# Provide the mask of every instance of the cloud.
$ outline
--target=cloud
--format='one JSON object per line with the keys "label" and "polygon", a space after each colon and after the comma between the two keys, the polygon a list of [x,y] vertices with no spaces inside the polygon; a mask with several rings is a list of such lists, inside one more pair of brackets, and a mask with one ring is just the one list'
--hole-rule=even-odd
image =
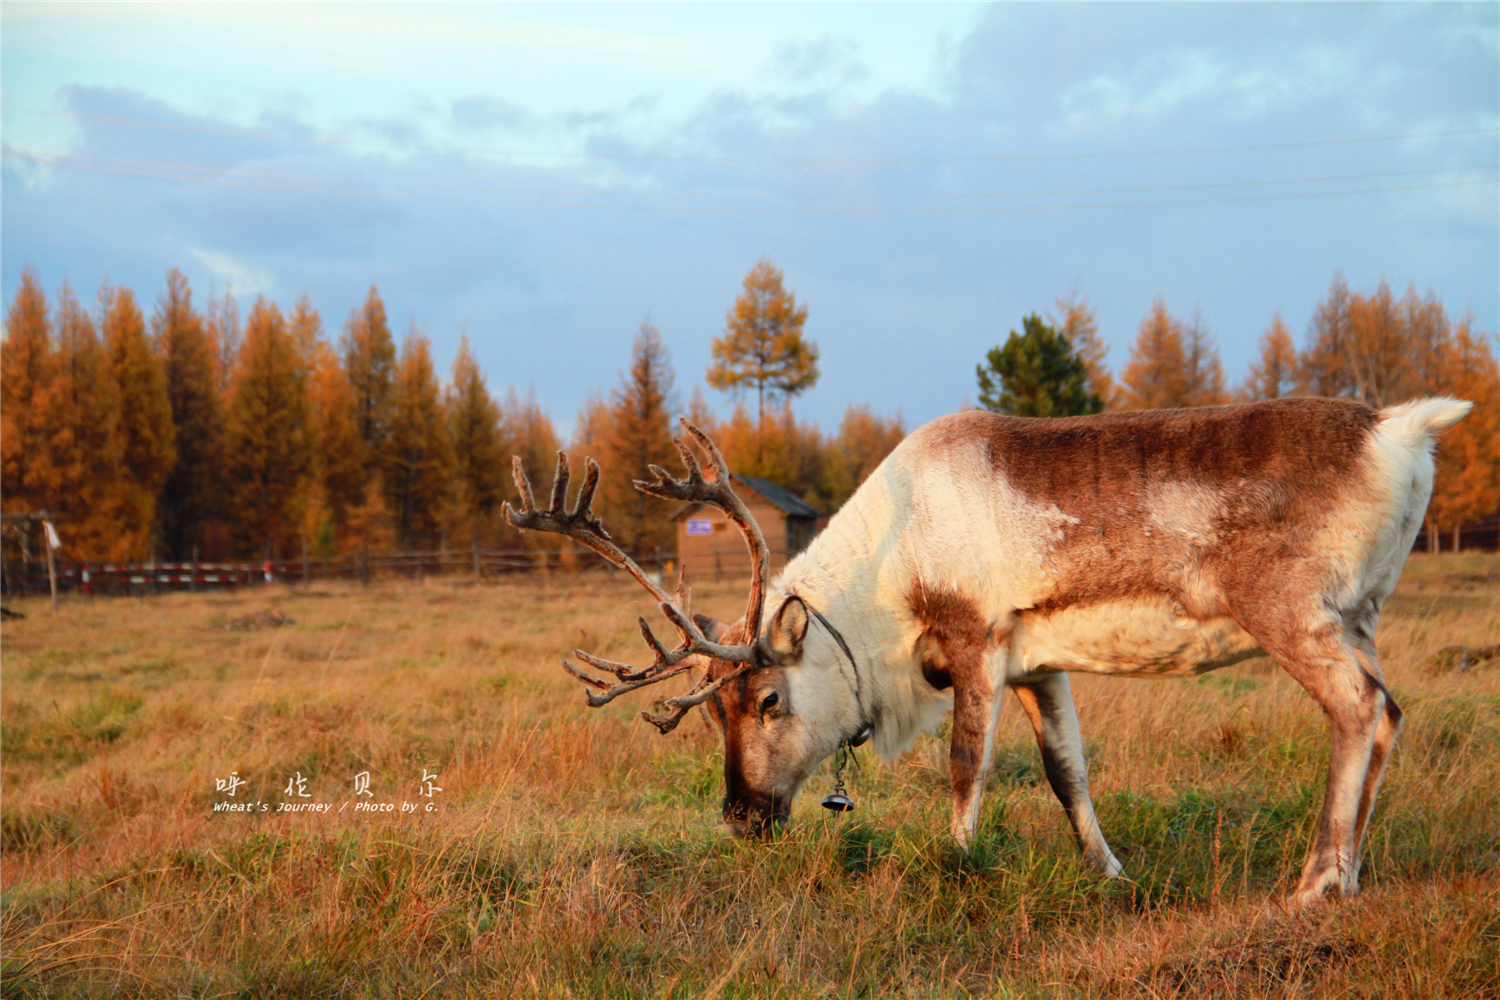
{"label": "cloud", "polygon": [[247,297],[262,295],[269,297],[274,293],[275,281],[272,275],[263,268],[246,264],[236,259],[228,253],[189,246],[188,253],[228,288],[232,288],[236,296]]}
{"label": "cloud", "polygon": [[501,98],[484,95],[469,95],[453,100],[450,104],[450,117],[454,125],[461,131],[481,131],[499,128],[511,130],[525,129],[531,122],[530,113],[521,106]]}

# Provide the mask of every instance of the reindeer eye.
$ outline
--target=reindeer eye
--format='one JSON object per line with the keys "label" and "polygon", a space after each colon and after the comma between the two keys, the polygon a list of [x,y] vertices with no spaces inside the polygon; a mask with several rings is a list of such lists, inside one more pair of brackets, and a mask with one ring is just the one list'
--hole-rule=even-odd
{"label": "reindeer eye", "polygon": [[779,692],[773,691],[766,695],[761,704],[760,711],[763,715],[776,706],[779,702]]}

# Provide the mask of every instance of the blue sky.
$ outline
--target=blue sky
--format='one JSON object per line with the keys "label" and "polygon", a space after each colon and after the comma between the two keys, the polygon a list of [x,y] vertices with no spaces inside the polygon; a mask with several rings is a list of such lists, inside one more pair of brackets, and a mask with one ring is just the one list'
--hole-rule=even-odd
{"label": "blue sky", "polygon": [[973,366],[1022,319],[1074,289],[1094,303],[1117,370],[1156,296],[1178,315],[1200,314],[1237,381],[1278,309],[1298,338],[1337,270],[1357,289],[1416,285],[1492,332],[1500,327],[1500,6],[1447,4],[764,5],[6,4],[0,8],[4,110],[0,122],[0,286],[8,303],[28,263],[52,290],[65,275],[85,302],[107,278],[154,302],[170,266],[184,270],[200,299],[231,286],[245,307],[262,292],[284,305],[309,292],[333,335],[375,282],[399,335],[415,323],[445,366],[466,330],[493,389],[530,387],[565,430],[586,395],[615,385],[635,330],[649,316],[670,347],[683,398],[701,378],[745,271],[766,255],[809,309],[807,333],[821,345],[824,378],[797,406],[830,431],[851,402],[920,423],[975,398]]}

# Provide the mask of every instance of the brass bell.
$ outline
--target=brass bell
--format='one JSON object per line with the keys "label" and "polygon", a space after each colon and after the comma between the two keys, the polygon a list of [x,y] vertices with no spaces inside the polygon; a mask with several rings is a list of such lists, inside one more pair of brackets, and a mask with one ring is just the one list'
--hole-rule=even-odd
{"label": "brass bell", "polygon": [[851,811],[855,807],[852,800],[840,792],[834,792],[825,796],[822,801],[822,807],[835,812]]}

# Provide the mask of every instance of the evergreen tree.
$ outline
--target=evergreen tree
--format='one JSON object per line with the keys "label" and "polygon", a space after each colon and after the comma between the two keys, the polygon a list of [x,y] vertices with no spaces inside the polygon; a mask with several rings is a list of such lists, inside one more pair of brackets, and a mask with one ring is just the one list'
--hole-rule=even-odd
{"label": "evergreen tree", "polygon": [[1123,409],[1132,410],[1185,407],[1191,405],[1191,388],[1187,377],[1182,324],[1167,311],[1164,300],[1158,299],[1153,302],[1151,313],[1142,321],[1137,340],[1131,351],[1130,361],[1122,372],[1123,394]]}
{"label": "evergreen tree", "polygon": [[481,525],[491,520],[505,495],[510,470],[509,455],[505,453],[500,424],[500,410],[489,394],[466,335],[461,337],[460,347],[453,364],[451,389],[448,407],[459,515],[469,529],[471,539],[477,544]]}
{"label": "evergreen tree", "polygon": [[403,341],[394,387],[388,463],[386,467],[386,484],[398,539],[404,547],[434,547],[439,540],[444,509],[449,499],[452,459],[440,389],[436,379],[427,338],[413,329]]}
{"label": "evergreen tree", "polygon": [[217,382],[213,344],[201,317],[193,309],[190,287],[184,275],[174,267],[167,275],[167,289],[158,300],[153,322],[158,354],[162,355],[177,456],[157,501],[166,558],[175,561],[189,560],[201,543],[204,524],[220,507],[223,417]]}
{"label": "evergreen tree", "polygon": [[44,508],[48,498],[43,480],[47,441],[44,423],[54,364],[46,297],[36,273],[29,265],[22,271],[21,282],[7,314],[4,339],[0,341],[0,470],[4,483],[4,504],[6,511],[31,512]]}
{"label": "evergreen tree", "polygon": [[298,504],[311,464],[307,387],[296,346],[277,306],[259,297],[247,317],[242,346],[229,401],[227,465],[233,521],[241,549],[273,558],[288,550],[300,527]]}
{"label": "evergreen tree", "polygon": [[794,295],[783,288],[783,273],[764,257],[749,271],[732,310],[727,314],[725,334],[712,342],[713,363],[707,373],[708,384],[718,389],[738,392],[753,386],[758,394],[758,420],[765,417],[767,396],[788,400],[813,386],[818,378],[818,347],[802,334],[808,308],[798,305]]}
{"label": "evergreen tree", "polygon": [[165,372],[146,335],[145,320],[130,289],[122,287],[100,291],[104,312],[102,327],[110,358],[111,371],[119,393],[122,477],[120,528],[125,551],[136,560],[156,556],[154,541],[156,501],[176,461],[176,443]]}
{"label": "evergreen tree", "polygon": [[1087,367],[1066,338],[1044,323],[1034,312],[1023,319],[1023,333],[1010,332],[1006,345],[988,350],[985,365],[976,366],[981,406],[993,412],[1032,417],[1058,417],[1098,413],[1104,409],[1103,400],[1087,391]]}

